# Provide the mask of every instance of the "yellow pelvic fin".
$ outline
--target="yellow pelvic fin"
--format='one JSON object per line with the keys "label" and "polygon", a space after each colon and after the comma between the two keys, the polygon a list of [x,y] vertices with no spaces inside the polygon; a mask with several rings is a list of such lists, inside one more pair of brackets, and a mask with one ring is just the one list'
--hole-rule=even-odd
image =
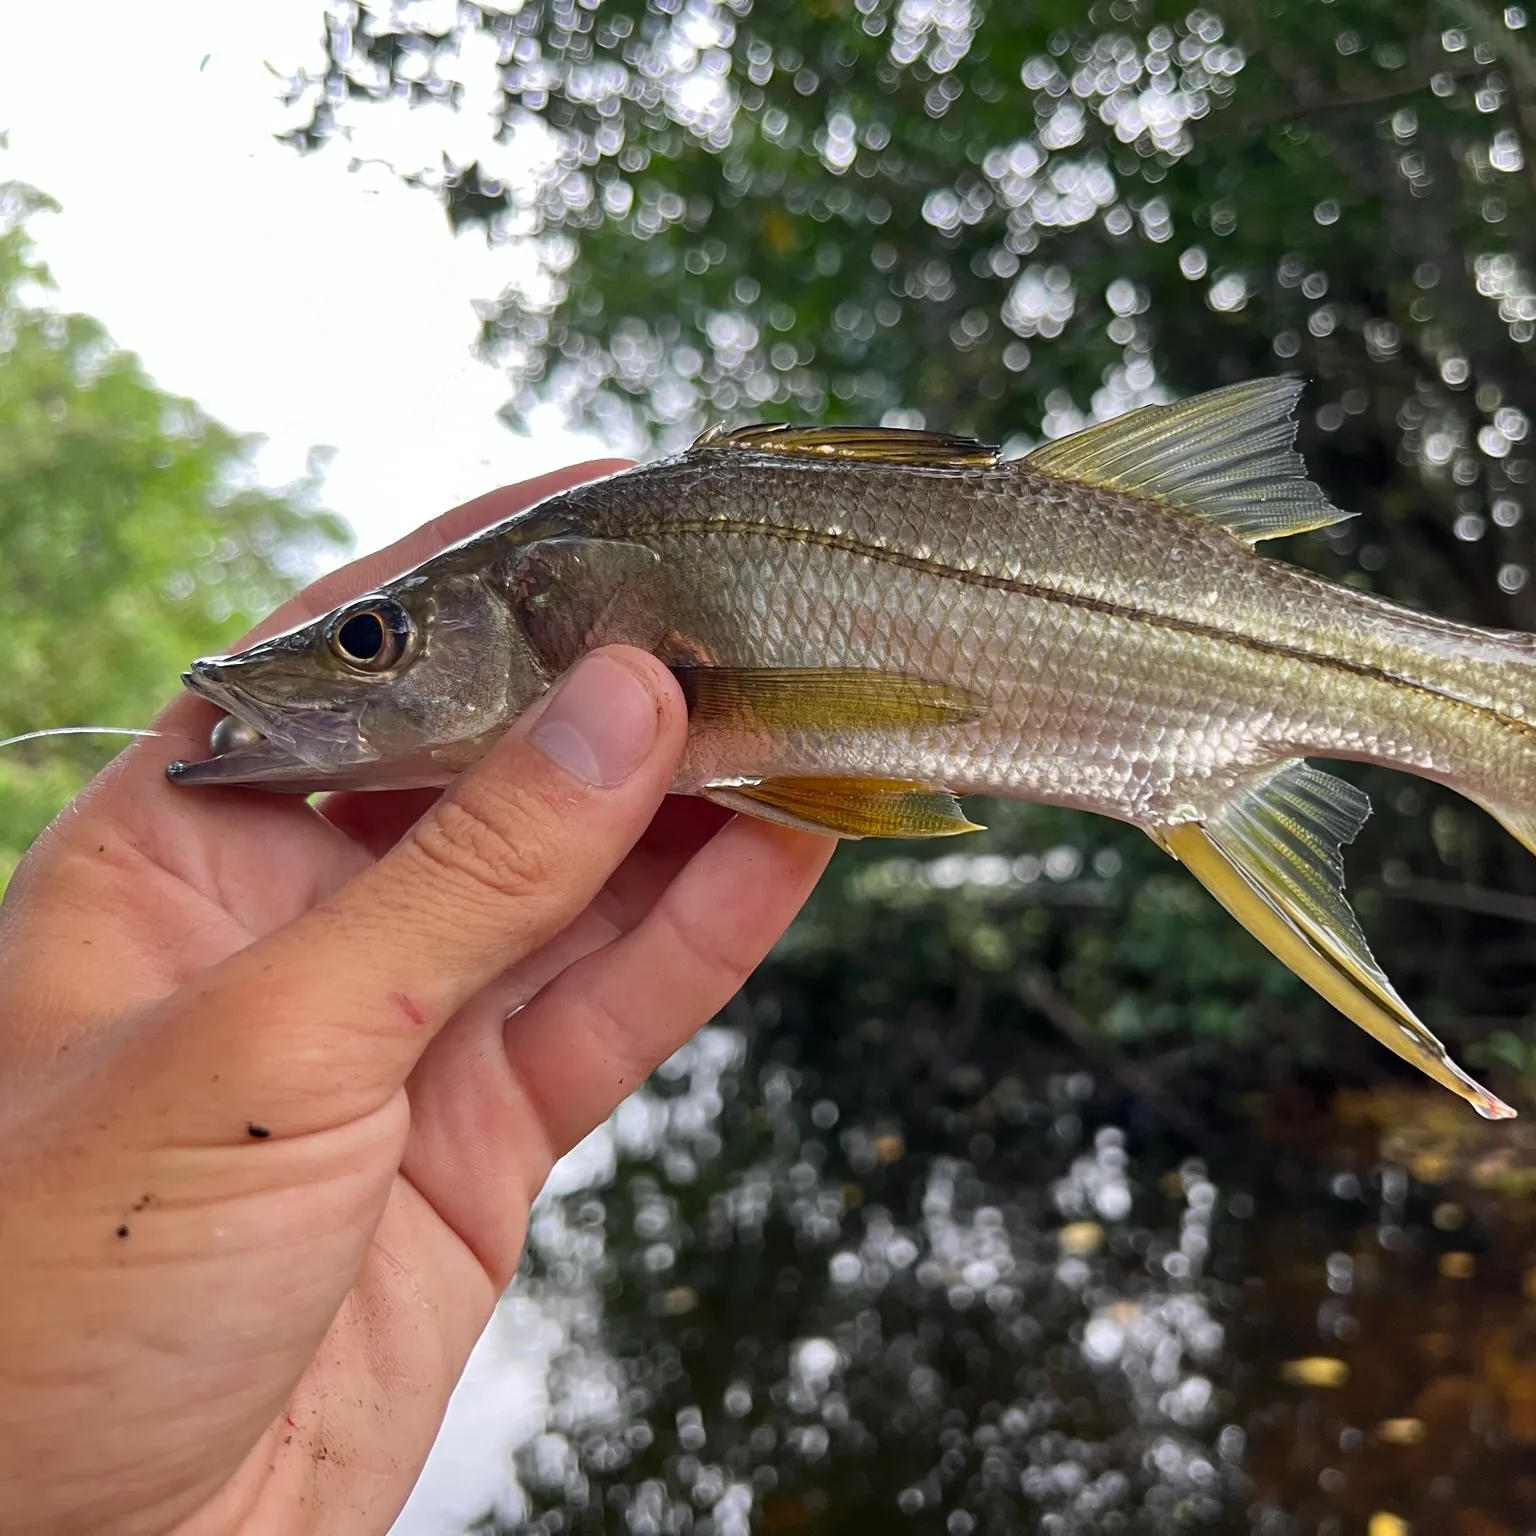
{"label": "yellow pelvic fin", "polygon": [[965,817],[957,798],[947,790],[916,782],[862,778],[784,778],[763,780],[755,784],[711,787],[704,797],[736,810],[806,830],[852,838],[874,837],[933,838],[985,830]]}
{"label": "yellow pelvic fin", "polygon": [[1030,469],[1081,484],[1162,501],[1219,524],[1247,544],[1335,524],[1352,516],[1333,507],[1306,475],[1304,462],[1294,450],[1294,407],[1304,385],[1298,379],[1260,379],[1202,394],[1174,404],[1146,406],[1036,449],[1023,461]]}
{"label": "yellow pelvic fin", "polygon": [[1343,893],[1341,844],[1352,841],[1370,810],[1366,797],[1354,787],[1295,760],[1275,770],[1215,819],[1154,830],[1153,838],[1184,864],[1249,932],[1341,1012],[1391,1050],[1470,1103],[1486,1119],[1512,1118],[1516,1113],[1453,1063],[1442,1044],[1403,1002],[1375,960]]}
{"label": "yellow pelvic fin", "polygon": [[732,429],[719,426],[707,430],[693,445],[694,450],[726,450],[952,469],[993,466],[999,461],[999,449],[968,437],[902,428],[834,426],[797,426],[781,423],[767,423]]}
{"label": "yellow pelvic fin", "polygon": [[892,729],[917,726],[960,725],[977,721],[986,713],[983,701],[965,690],[917,677],[868,670],[712,667],[676,667],[693,725],[753,731]]}

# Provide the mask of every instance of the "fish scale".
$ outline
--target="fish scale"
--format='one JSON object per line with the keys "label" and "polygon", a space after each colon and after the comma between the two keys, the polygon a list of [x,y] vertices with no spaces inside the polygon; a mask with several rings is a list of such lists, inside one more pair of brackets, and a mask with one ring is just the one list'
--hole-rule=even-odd
{"label": "fish scale", "polygon": [[[1296,676],[1306,665],[1285,655],[1253,654],[1228,642],[1035,598],[998,599],[952,578],[908,573],[902,622],[892,622],[885,596],[891,580],[877,559],[739,532],[712,541],[705,535],[652,532],[643,525],[622,530],[654,547],[665,566],[691,572],[688,590],[677,593],[672,620],[721,665],[847,666],[945,677],[993,702],[985,722],[956,729],[932,728],[909,735],[867,731],[837,736],[830,750],[823,735],[777,737],[748,758],[717,733],[696,736],[678,779],[679,789],[703,788],[730,753],[736,773],[763,776],[833,768],[877,776],[934,778],[966,793],[1002,789],[1132,819],[1165,814],[1174,798],[1200,807],[1208,789],[1219,796],[1248,768],[1302,751],[1363,756],[1377,744],[1361,737],[1359,678],[1336,679],[1324,666],[1308,687]],[[1427,755],[1421,719],[1415,745],[1430,766],[1447,766],[1459,744],[1454,730],[1435,732]],[[1381,700],[1372,711],[1388,744],[1401,689],[1377,682]],[[1125,776],[1125,763],[1151,760],[1158,765],[1162,794]],[[1267,696],[1297,700],[1283,719],[1264,705]],[[768,623],[749,622],[765,597]],[[1180,743],[1170,754],[1165,741],[1171,731]]]}
{"label": "fish scale", "polygon": [[[1488,686],[1486,655],[1527,665],[1527,636],[1491,637],[1476,656],[1421,654],[1414,643],[1424,627],[1443,645],[1466,632],[1252,554],[1216,528],[1169,509],[1071,491],[1040,494],[1041,476],[1018,470],[962,474],[926,513],[905,494],[885,496],[880,471],[815,463],[775,467],[773,496],[751,490],[752,464],[740,467],[744,491],[705,519],[684,463],[657,477],[637,506],[621,482],[602,482],[572,510],[593,533],[648,542],[668,567],[690,571],[690,587],[676,591],[678,626],[695,631],[718,662],[884,668],[949,677],[996,702],[986,725],[895,738],[889,733],[839,736],[833,767],[903,778],[915,767],[963,792],[1012,791],[1134,820],[1167,814],[1176,803],[1198,815],[1252,767],[1306,752],[1387,762],[1409,753],[1414,771],[1450,774],[1467,758],[1464,710],[1389,681],[1334,671],[1335,657],[1458,694],[1475,708],[1516,713],[1510,689]],[[737,770],[744,773],[826,771],[821,740],[789,737]],[[1181,749],[1161,763],[1161,794],[1116,773],[1115,759],[1160,755],[1146,723],[1178,731]],[[877,559],[815,542],[833,537],[902,556],[922,544],[957,576],[885,570]],[[719,764],[721,744],[701,739],[683,767],[679,788],[700,788]],[[967,588],[962,575],[1026,583],[1056,600]],[[879,624],[893,580],[907,597],[906,622]],[[1529,739],[1510,734],[1511,765],[1531,763]],[[1211,613],[1212,590],[1232,595],[1219,617]],[[766,598],[767,627],[743,622]],[[1135,619],[1097,612],[1085,601],[1136,613]],[[1293,701],[1284,713],[1264,705],[1266,697]],[[1104,679],[1132,678],[1130,689],[1105,688]],[[705,522],[731,526],[728,535],[700,531]],[[1150,616],[1213,632],[1147,623]],[[1223,724],[1230,714],[1248,724],[1241,732]],[[1104,726],[1118,723],[1106,753]]]}
{"label": "fish scale", "polygon": [[835,835],[945,836],[972,830],[955,797],[994,794],[1099,812],[1142,827],[1283,960],[1355,1022],[1491,1118],[1513,1112],[1459,1070],[1382,974],[1341,892],[1341,854],[1369,810],[1358,790],[1307,765],[1311,755],[1375,762],[1436,779],[1470,797],[1536,849],[1536,645],[1529,636],[1482,630],[1421,614],[1254,552],[1255,542],[1340,521],[1291,449],[1297,382],[1269,379],[1127,414],[1009,462],[972,440],[895,429],[755,427],[706,433],[687,453],[563,492],[316,621],[236,655],[195,662],[187,682],[237,717],[214,737],[214,757],[169,770],[185,783],[262,783],[289,789],[394,787],[447,782],[586,650],[618,642],[652,650],[676,670],[691,711],[688,743],[673,786],[753,815]]}

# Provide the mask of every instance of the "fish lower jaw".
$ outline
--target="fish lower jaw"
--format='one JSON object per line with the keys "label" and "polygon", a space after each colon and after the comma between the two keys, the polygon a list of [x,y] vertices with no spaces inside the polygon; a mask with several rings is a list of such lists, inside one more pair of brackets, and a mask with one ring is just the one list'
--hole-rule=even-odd
{"label": "fish lower jaw", "polygon": [[167,765],[166,776],[174,783],[188,785],[214,784],[261,784],[279,788],[285,787],[280,781],[301,772],[314,773],[297,755],[273,742],[257,713],[207,670],[205,664],[196,661],[182,679],[187,689],[225,712],[209,731],[207,759],[177,760]]}
{"label": "fish lower jaw", "polygon": [[[252,730],[249,737],[242,734],[238,741],[204,759],[173,761],[166,766],[166,776],[173,783],[185,785],[222,784],[230,785],[247,784],[270,788],[309,792],[321,786],[313,782],[322,775],[302,760]],[[215,738],[233,717],[227,716],[214,729]]]}

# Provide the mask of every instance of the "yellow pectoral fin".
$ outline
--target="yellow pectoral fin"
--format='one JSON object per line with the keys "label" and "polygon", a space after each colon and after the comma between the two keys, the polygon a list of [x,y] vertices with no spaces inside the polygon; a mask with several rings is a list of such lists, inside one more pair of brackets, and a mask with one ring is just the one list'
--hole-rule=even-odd
{"label": "yellow pectoral fin", "polygon": [[1216,819],[1155,830],[1154,839],[1183,864],[1248,931],[1346,1017],[1490,1119],[1512,1118],[1516,1112],[1463,1072],[1442,1045],[1397,994],[1375,960],[1342,893],[1340,843],[1352,839],[1369,808],[1363,796],[1349,785],[1298,762],[1284,765]]}
{"label": "yellow pectoral fin", "polygon": [[748,785],[715,786],[704,791],[705,797],[730,808],[801,829],[850,838],[879,837],[932,838],[985,830],[965,817],[957,798],[949,791],[924,784],[882,779],[785,778],[764,780]]}
{"label": "yellow pectoral fin", "polygon": [[694,725],[750,731],[875,730],[972,723],[985,714],[985,702],[962,688],[920,677],[870,670],[843,669],[695,666],[675,668]]}

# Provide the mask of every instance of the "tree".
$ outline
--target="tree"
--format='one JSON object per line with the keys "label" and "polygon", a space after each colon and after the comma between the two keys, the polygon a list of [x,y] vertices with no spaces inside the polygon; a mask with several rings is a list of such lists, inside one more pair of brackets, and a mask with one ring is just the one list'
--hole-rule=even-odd
{"label": "tree", "polygon": [[[0,737],[58,725],[142,725],[173,691],[189,659],[220,649],[291,590],[296,578],[345,542],[344,524],[310,508],[314,487],[308,481],[279,494],[257,486],[249,461],[254,440],[234,434],[190,402],[157,389],[134,357],[114,348],[99,322],[39,303],[50,279],[32,252],[23,221],[52,204],[26,186],[0,184],[0,551],[0,611],[6,615],[6,665],[0,669]],[[0,751],[0,886],[32,838],[103,757],[101,741],[60,737]]]}
{"label": "tree", "polygon": [[[365,124],[375,99],[451,108],[489,42],[503,93],[500,120],[475,157],[401,169],[441,197],[452,224],[531,243],[543,264],[487,317],[486,350],[510,369],[512,418],[553,399],[619,444],[680,441],[712,419],[900,420],[1026,443],[1141,402],[1286,369],[1310,375],[1302,446],[1325,488],[1360,520],[1282,551],[1357,584],[1480,622],[1536,629],[1530,548],[1536,316],[1536,65],[1522,5],[1473,0],[1030,0],[514,0],[434,8],[355,0],[333,12],[323,75],[292,82],[314,111],[294,143],[312,149]],[[1350,1348],[1362,1424],[1397,1411],[1403,1345],[1426,1290],[1404,1255],[1437,1241],[1428,1215],[1345,1230],[1377,1197],[1357,1174],[1376,1159],[1300,1106],[1299,1065],[1326,1064],[1322,1084],[1386,1075],[1385,1058],[1258,952],[1146,839],[1051,808],[982,806],[987,843],[845,849],[801,926],[736,1006],[753,1039],[740,1079],[711,1086],[720,1128],[621,1169],[604,1197],[551,1202],[531,1269],[561,1299],[591,1252],[611,1362],[594,1361],[592,1317],[579,1317],[563,1362],[587,1416],[561,1403],[525,1459],[529,1529],[736,1530],[719,1492],[748,1485],[765,1529],[1073,1530],[1361,1528],[1387,1507],[1435,1525],[1434,1451],[1364,1453],[1333,1473],[1344,1418],[1276,1396],[1277,1351],[1342,1353],[1359,1320],[1333,1325],[1336,1260],[1401,1288],[1405,1305]],[[1361,918],[1402,990],[1461,1048],[1528,1013],[1536,865],[1479,814],[1417,782],[1369,774],[1378,813],[1347,862]],[[1120,1153],[1084,1126],[1134,1127],[1136,1232],[1062,1206],[1062,1165]],[[1200,1362],[1212,1418],[1179,1418],[1177,1316],[1236,1340],[1231,1364]],[[959,1232],[1008,1237],[1003,1291],[974,1293]],[[1145,1372],[1130,1348],[1110,1373],[1084,1364],[1123,1331],[1164,1356]],[[1209,1154],[1211,1227],[1195,1231],[1200,1169],[1159,1140]],[[1457,1483],[1496,1504],[1513,1474],[1490,1465]],[[1273,1122],[1255,1134],[1242,1097],[1275,1081]],[[1450,1118],[1492,1164],[1514,1147]],[[1481,1434],[1475,1412],[1446,1411],[1448,1443]],[[1313,1288],[1283,1301],[1316,1234]],[[1160,1219],[1147,1205],[1182,1189],[1191,1209]],[[1450,1161],[1396,1154],[1432,1182]],[[1075,1279],[1073,1242],[1104,1243]],[[1481,1358],[1458,1322],[1454,1359]]]}
{"label": "tree", "polygon": [[[332,13],[324,75],[291,84],[314,111],[293,142],[312,149],[361,122],[376,99],[454,106],[472,41],[495,45],[501,120],[475,160],[409,174],[440,195],[452,224],[534,243],[542,271],[507,294],[485,323],[486,350],[510,369],[513,418],[550,399],[616,442],[682,439],[718,417],[915,421],[1025,443],[1139,403],[1285,369],[1311,375],[1302,447],[1336,501],[1364,516],[1285,551],[1357,584],[1481,623],[1536,629],[1529,552],[1536,275],[1525,262],[1536,236],[1536,53],[1525,39],[1525,10],[1470,0],[1334,0],[1192,8],[1159,0],[988,5],[972,0],[550,0],[459,6],[451,24],[436,11],[367,0]],[[1379,946],[1411,995],[1489,1021],[1521,1014],[1535,973],[1524,928],[1437,906],[1449,884],[1536,892],[1530,860],[1452,797],[1367,774],[1379,813],[1349,862],[1368,927],[1390,913],[1395,939]],[[1091,1019],[1116,1008],[1129,1033],[1165,1011],[1158,997],[1228,1033],[1268,985],[1299,1006],[1253,949],[1200,902],[1141,920],[1166,868],[1139,839],[1110,833],[1124,871],[1106,907],[1053,912],[1036,936],[1000,930],[992,955],[999,976],[1048,958]],[[1170,998],[1161,937],[1209,917],[1210,969],[1229,979]],[[1010,855],[1084,837],[1079,820],[1008,812]],[[875,988],[923,983],[884,946]],[[858,925],[857,906],[827,903],[830,921]],[[1474,921],[1484,954],[1498,963],[1466,964]]]}
{"label": "tree", "polygon": [[[1536,54],[1522,41],[1523,11],[1484,12],[1478,0],[1400,6],[1380,0],[1213,11],[1158,4],[992,6],[907,0],[630,0],[593,6],[540,3],[459,8],[459,24],[439,33],[384,4],[344,7],[330,31],[330,67],[300,143],[318,144],[337,129],[337,101],[396,95],[453,102],[450,63],[476,28],[498,45],[504,105],[498,143],[434,178],[452,223],[539,241],[548,282],[511,291],[487,325],[487,342],[512,368],[518,414],[545,394],[603,420],[622,404],[640,429],[678,435],[717,417],[774,410],[848,420],[900,409],[999,441],[1026,432],[1049,436],[1142,399],[1290,367],[1324,380],[1309,402],[1315,434],[1356,448],[1372,434],[1409,451],[1413,503],[1442,502],[1447,514],[1494,502],[1525,482],[1523,350],[1536,332],[1536,296],[1519,263],[1535,208],[1526,142],[1536,104]],[[536,139],[548,146],[537,178],[512,169]],[[1376,467],[1352,477],[1366,490],[1402,478]],[[1402,400],[1423,395],[1399,426]]]}

